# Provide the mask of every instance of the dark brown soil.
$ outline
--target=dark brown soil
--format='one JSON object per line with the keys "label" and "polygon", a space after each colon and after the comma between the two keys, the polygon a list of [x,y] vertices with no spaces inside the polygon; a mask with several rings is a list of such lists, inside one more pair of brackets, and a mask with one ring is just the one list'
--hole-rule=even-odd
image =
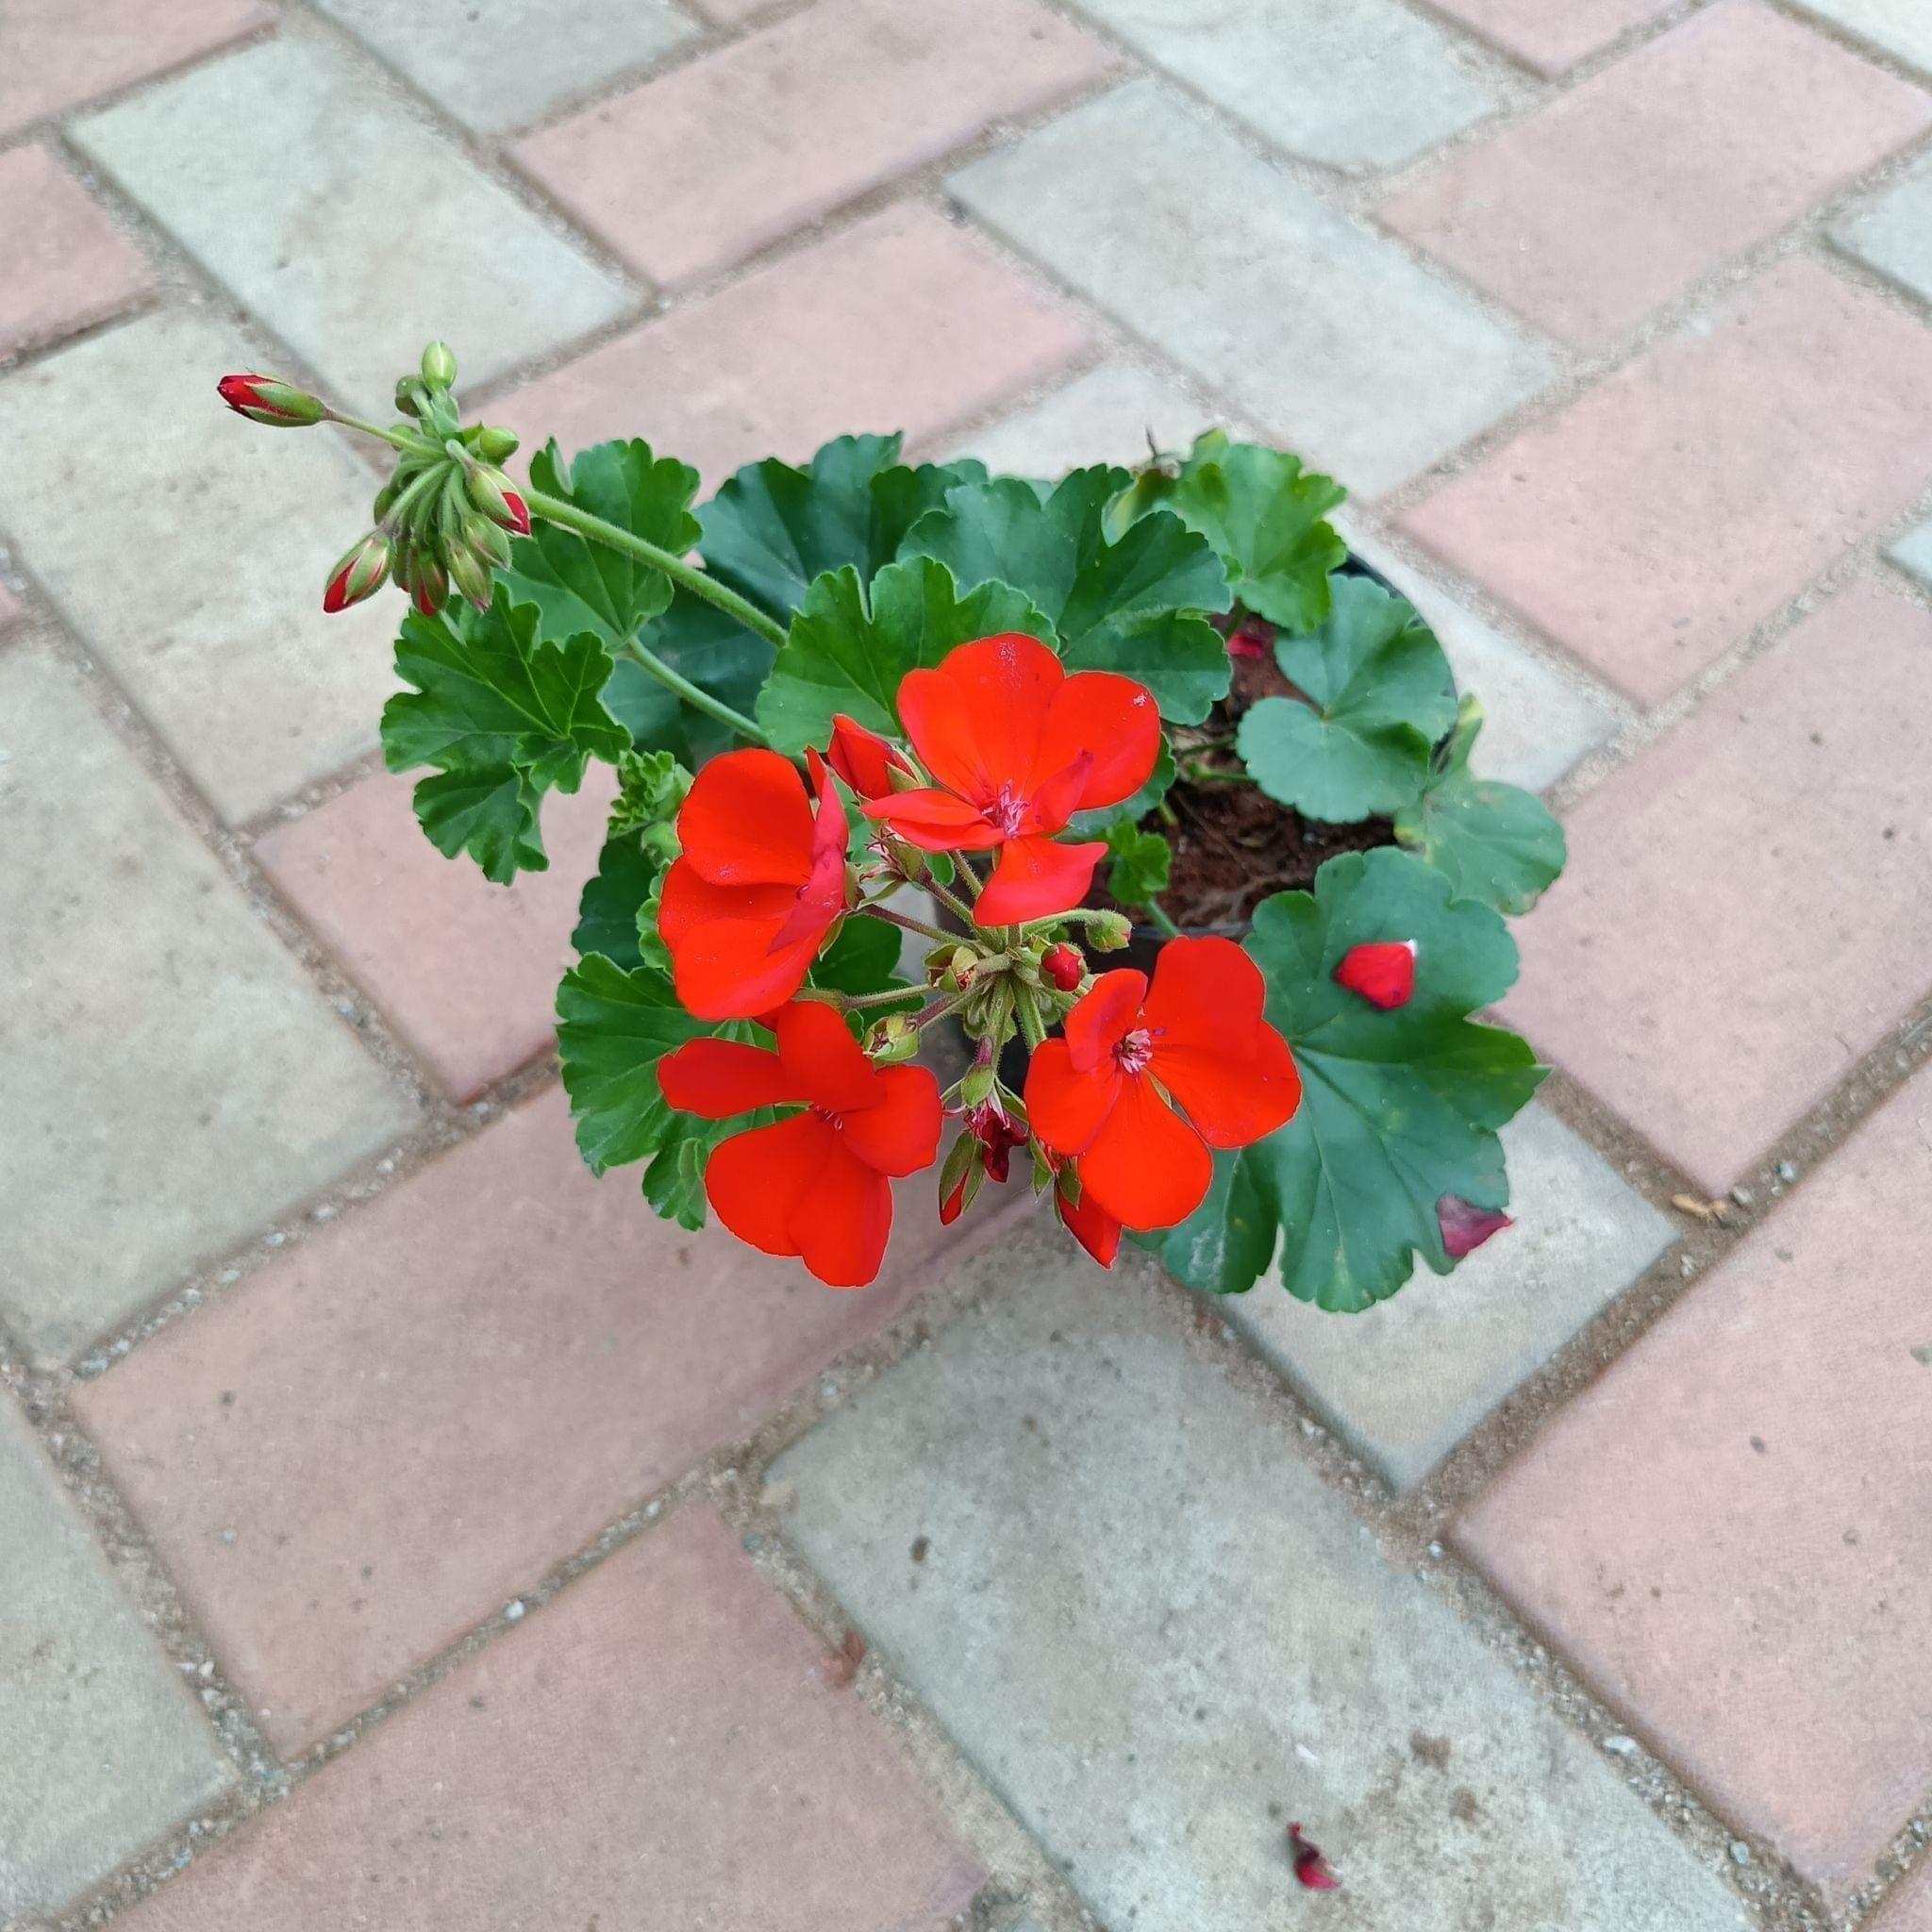
{"label": "dark brown soil", "polygon": [[[1341,852],[1374,849],[1395,842],[1391,823],[1379,819],[1345,826],[1304,819],[1248,782],[1181,776],[1169,791],[1162,808],[1146,815],[1141,827],[1168,838],[1174,852],[1171,883],[1160,903],[1176,924],[1188,932],[1223,925],[1244,926],[1261,900],[1283,890],[1309,888],[1322,862]],[[1260,657],[1236,657],[1231,693],[1200,727],[1176,727],[1172,735],[1181,767],[1241,773],[1232,740],[1241,715],[1262,696],[1298,696],[1269,651]],[[1099,903],[1112,904],[1102,889]]]}

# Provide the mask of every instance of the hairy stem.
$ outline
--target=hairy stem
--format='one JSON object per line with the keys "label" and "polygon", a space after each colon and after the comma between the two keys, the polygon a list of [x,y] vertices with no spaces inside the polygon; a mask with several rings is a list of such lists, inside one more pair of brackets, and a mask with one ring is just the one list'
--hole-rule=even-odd
{"label": "hairy stem", "polygon": [[1144,904],[1143,908],[1151,924],[1167,938],[1178,938],[1181,931],[1158,902],[1150,898]]}
{"label": "hairy stem", "polygon": [[784,645],[785,631],[765,613],[704,571],[646,540],[579,508],[572,503],[532,491],[525,492],[525,501],[532,514],[575,530],[591,540],[625,553],[660,571],[676,584],[725,612],[775,648]]}
{"label": "hairy stem", "polygon": [[1022,984],[1014,988],[1014,1011],[1023,1040],[1029,1053],[1039,1048],[1045,1039],[1046,1028],[1035,1000],[1033,990]]}
{"label": "hairy stem", "polygon": [[974,914],[971,908],[956,894],[928,875],[924,883],[926,890],[971,927],[974,923]]}
{"label": "hairy stem", "polygon": [[761,728],[753,721],[683,676],[633,636],[625,641],[625,651],[651,675],[695,708],[720,722],[754,745],[769,747],[769,740]]}
{"label": "hairy stem", "polygon": [[960,936],[948,933],[933,925],[892,910],[876,901],[866,901],[856,909],[864,914],[942,942],[958,941]]}

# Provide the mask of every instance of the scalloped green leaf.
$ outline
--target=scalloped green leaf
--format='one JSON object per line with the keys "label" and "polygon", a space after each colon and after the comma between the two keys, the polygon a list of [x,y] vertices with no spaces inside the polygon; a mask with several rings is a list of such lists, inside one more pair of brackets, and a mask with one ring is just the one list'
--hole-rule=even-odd
{"label": "scalloped green leaf", "polygon": [[911,994],[919,992],[898,975],[904,936],[902,929],[872,917],[855,916],[845,919],[835,940],[817,958],[810,971],[813,985],[862,997],[905,986]]}
{"label": "scalloped green leaf", "polygon": [[[1451,1270],[1435,1207],[1444,1194],[1500,1210],[1509,1198],[1498,1129],[1526,1103],[1546,1073],[1519,1036],[1470,1017],[1501,998],[1517,974],[1517,950],[1500,915],[1474,900],[1455,898],[1449,879],[1412,855],[1387,848],[1335,857],[1322,867],[1313,892],[1278,893],[1258,908],[1247,948],[1268,981],[1268,1016],[1290,1041],[1304,1080],[1304,1101],[1294,1120],[1261,1143],[1216,1158],[1212,1189],[1193,1217],[1145,1241],[1183,1283],[1223,1293],[1246,1291],[1279,1255],[1280,1280],[1292,1295],[1332,1310],[1358,1311],[1394,1293],[1409,1279],[1418,1255],[1439,1274]],[[1418,945],[1416,991],[1407,1007],[1385,1012],[1335,984],[1333,972],[1357,943],[1408,940]]]}
{"label": "scalloped green leaf", "polygon": [[1343,502],[1347,493],[1332,477],[1305,471],[1298,457],[1259,445],[1233,442],[1218,429],[1200,436],[1176,476],[1150,467],[1139,475],[1114,509],[1117,524],[1136,520],[1156,508],[1166,508],[1209,541],[1225,567],[1235,597],[1242,606],[1291,633],[1307,632],[1326,621],[1331,606],[1329,575],[1346,560],[1347,547],[1325,515]]}
{"label": "scalloped green leaf", "polygon": [[[554,641],[590,631],[615,651],[672,603],[673,585],[664,573],[608,545],[594,542],[561,525],[539,518],[529,536],[512,541],[510,566],[497,575],[514,600],[539,608],[541,637]],[[680,557],[697,544],[701,526],[691,507],[699,484],[698,472],[675,458],[656,457],[647,441],[633,440],[606,442],[583,451],[566,465],[554,441],[531,458],[530,479],[536,491],[556,496]]]}
{"label": "scalloped green leaf", "polygon": [[1463,699],[1457,724],[1417,802],[1395,815],[1396,836],[1449,878],[1457,895],[1477,899],[1507,914],[1526,913],[1560,873],[1568,857],[1563,826],[1535,795],[1508,784],[1474,777],[1468,761],[1482,723],[1481,705],[1472,696]]}
{"label": "scalloped green leaf", "polygon": [[1111,671],[1137,678],[1152,691],[1165,717],[1198,724],[1229,687],[1229,661],[1224,641],[1201,613],[1225,611],[1232,603],[1224,570],[1208,541],[1169,512],[1155,511],[1112,540],[1107,531],[1107,507],[1129,480],[1126,471],[1102,466],[1073,472],[1043,500],[1031,485],[1010,478],[958,487],[910,529],[900,555],[932,557],[947,565],[962,588],[1000,581],[1017,588],[1055,625],[1069,669]]}
{"label": "scalloped green leaf", "polygon": [[430,764],[441,774],[417,786],[416,808],[426,833],[447,857],[468,850],[493,882],[507,883],[519,872],[547,868],[537,815],[547,791],[576,791],[590,758],[615,763],[631,743],[628,734],[601,700],[613,665],[600,639],[585,632],[561,641],[539,641],[539,613],[500,588],[485,614],[458,605],[434,620],[412,612],[405,619],[395,651],[398,675],[415,689],[391,696],[382,714],[381,734],[386,765],[394,773]]}
{"label": "scalloped green leaf", "polygon": [[947,567],[929,558],[916,557],[884,567],[867,589],[851,565],[826,574],[811,584],[758,700],[758,718],[775,748],[790,755],[827,741],[835,714],[842,712],[874,732],[901,734],[895,708],[899,683],[909,670],[935,665],[958,643],[1005,631],[1021,631],[1052,641],[1053,625],[1021,592],[1004,582],[984,583],[961,597]]}
{"label": "scalloped green leaf", "polygon": [[1307,637],[1276,639],[1275,655],[1282,673],[1307,700],[1267,696],[1242,717],[1236,746],[1249,773],[1270,795],[1312,819],[1340,824],[1390,815],[1416,803],[1428,777],[1431,748],[1456,721],[1456,700],[1452,670],[1434,635],[1410,605],[1364,577],[1338,576],[1332,586],[1332,608],[1326,622]]}

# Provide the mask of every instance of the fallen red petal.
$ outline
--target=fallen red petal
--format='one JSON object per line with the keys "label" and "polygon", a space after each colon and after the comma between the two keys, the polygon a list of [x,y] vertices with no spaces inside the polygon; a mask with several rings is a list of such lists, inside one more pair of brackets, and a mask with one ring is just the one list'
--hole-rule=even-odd
{"label": "fallen red petal", "polygon": [[1296,1878],[1304,1887],[1313,1890],[1332,1890],[1340,1888],[1340,1881],[1321,1850],[1303,1836],[1299,1824],[1291,1824],[1290,1840]]}
{"label": "fallen red petal", "polygon": [[1512,1218],[1497,1210],[1483,1208],[1455,1195],[1443,1195],[1437,1204],[1437,1214],[1445,1249],[1452,1259],[1459,1259],[1479,1247],[1496,1234],[1514,1225]]}
{"label": "fallen red petal", "polygon": [[1416,946],[1412,941],[1360,943],[1348,951],[1332,974],[1337,984],[1355,992],[1380,1009],[1392,1010],[1407,1004],[1413,993],[1416,977]]}

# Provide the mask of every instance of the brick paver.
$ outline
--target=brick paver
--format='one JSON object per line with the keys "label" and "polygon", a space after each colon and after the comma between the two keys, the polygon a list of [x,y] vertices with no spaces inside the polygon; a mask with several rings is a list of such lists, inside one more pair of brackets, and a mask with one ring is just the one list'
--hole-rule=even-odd
{"label": "brick paver", "polygon": [[1932,521],[1919,525],[1896,541],[1889,552],[1890,558],[1932,588]]}
{"label": "brick paver", "polygon": [[0,1092],[5,1092],[7,1158],[0,1161],[0,1227],[6,1230],[7,1267],[0,1274],[0,1317],[43,1364],[65,1360],[203,1259],[246,1236],[407,1127],[411,1112],[87,701],[73,675],[35,643],[0,653],[0,974],[9,991],[0,1024]]}
{"label": "brick paver", "polygon": [[552,869],[520,875],[512,889],[491,884],[468,861],[451,863],[427,841],[411,808],[412,779],[372,775],[296,823],[273,828],[256,847],[260,864],[300,914],[404,1033],[454,1098],[461,1102],[549,1047],[558,981],[575,957],[569,941],[584,880],[595,871],[616,778],[608,766],[591,764],[581,793],[546,800],[541,823]]}
{"label": "brick paver", "polygon": [[226,1759],[177,1674],[142,1626],[5,1389],[0,1391],[0,1915],[56,1909],[225,1787],[231,1777]]}
{"label": "brick paver", "polygon": [[1495,45],[1542,75],[1557,75],[1608,45],[1627,32],[1664,16],[1679,0],[1565,0],[1561,6],[1551,6],[1547,0],[1432,0],[1435,10],[1462,22]]}
{"label": "brick paver", "polygon": [[1873,1932],[1932,1932],[1932,1864],[1922,1856],[1920,1864],[1899,1891],[1888,1900],[1886,1907],[1869,1922]]}
{"label": "brick paver", "polygon": [[144,260],[43,144],[31,143],[0,156],[0,257],[8,265],[6,281],[0,283],[0,358],[45,345],[114,314],[147,291],[152,279]]}
{"label": "brick paver", "polygon": [[920,443],[1061,372],[1089,343],[1088,326],[1072,308],[1002,262],[986,244],[917,204],[901,204],[641,328],[492,405],[491,416],[516,426],[533,446],[554,434],[567,452],[618,435],[646,435],[656,446],[699,467],[711,488],[739,465],[774,454],[797,462],[837,434],[901,428]]}
{"label": "brick paver", "polygon": [[888,179],[962,145],[996,117],[1046,106],[1106,70],[1107,50],[1031,0],[927,0],[912,10],[892,0],[820,0],[820,4],[528,140],[518,150],[521,163],[594,232],[660,284],[684,282],[738,259]]}
{"label": "brick paver", "polygon": [[1189,1305],[1137,1256],[1106,1276],[1044,1231],[1010,1241],[974,1265],[1010,1284],[859,1394],[774,1465],[797,1494],[784,1525],[889,1660],[935,1711],[1106,1924],[1150,1932],[1242,1932],[1298,1920],[1284,1825],[1299,1819],[1342,1870],[1344,1922],[1364,1927],[1617,1926],[1619,1932],[1743,1932],[1743,1913],[1578,1737],[1541,1709],[1523,1684],[1407,1572],[1385,1563],[1365,1528],[1299,1458],[1294,1430],[1188,1348]]}
{"label": "brick paver", "polygon": [[1852,208],[1834,225],[1831,237],[1840,248],[1885,275],[1921,301],[1932,303],[1932,163],[1921,162],[1888,189]]}
{"label": "brick paver", "polygon": [[388,1932],[528,1932],[535,1927],[754,1927],[768,1932],[943,1932],[978,1889],[978,1872],[904,1758],[849,1690],[829,1687],[819,1672],[823,1652],[751,1566],[722,1522],[695,1509],[641,1537],[190,1871],[126,1918],[130,1932],[310,1932],[321,1925],[380,1924]]}
{"label": "brick paver", "polygon": [[1320,1407],[1348,1441],[1397,1489],[1414,1484],[1493,1407],[1647,1268],[1674,1238],[1669,1221],[1631,1190],[1587,1144],[1548,1112],[1534,1105],[1503,1130],[1516,1223],[1442,1278],[1423,1268],[1395,1298],[1357,1316],[1341,1320],[1291,1298],[1271,1278],[1219,1306]]}
{"label": "brick paver", "polygon": [[1794,0],[1807,11],[1932,77],[1932,16],[1918,0]]}
{"label": "brick paver", "polygon": [[1932,1417],[1924,1356],[1932,1332],[1923,1289],[1932,1265],[1932,1080],[1908,1084],[1722,1267],[1557,1421],[1469,1516],[1463,1539],[1513,1599],[1546,1626],[1600,1686],[1737,1819],[1767,1837],[1836,1898],[1857,1883],[1932,1783],[1932,1690],[1920,1665],[1932,1636]]}
{"label": "brick paver", "polygon": [[1457,51],[1453,35],[1394,0],[1356,0],[1341,8],[1324,0],[1255,0],[1205,13],[1198,0],[1076,0],[1082,10],[1106,25],[1154,65],[1180,78],[1291,154],[1338,169],[1357,171],[1396,166],[1491,112],[1498,99]]}
{"label": "brick paver", "polygon": [[1525,398],[1552,374],[1552,360],[1539,345],[1497,324],[1464,295],[1253,154],[1201,112],[1148,81],[1136,81],[1079,108],[953,177],[952,191],[969,209],[1356,491],[1374,496],[1424,468]]}
{"label": "brick paver", "polygon": [[1524,968],[1507,1011],[1533,1041],[1714,1192],[1729,1186],[1932,986],[1932,899],[1921,889],[1932,860],[1932,793],[1912,719],[1932,698],[1932,618],[1901,598],[1866,586],[1845,591],[1708,700],[1699,713],[1594,790],[1569,817],[1570,869],[1519,932]]}
{"label": "brick paver", "polygon": [[[379,706],[391,688],[395,612],[384,602],[325,619],[320,595],[333,550],[367,525],[374,479],[331,432],[271,434],[226,413],[212,390],[223,371],[258,367],[258,352],[231,329],[202,314],[175,309],[138,319],[0,379],[0,523],[68,621],[103,659],[224,817],[239,822],[374,747]],[[130,397],[141,397],[147,412],[140,437],[126,434]]]}
{"label": "brick paver", "polygon": [[697,30],[693,19],[670,0],[521,0],[481,8],[472,0],[422,0],[404,9],[381,0],[319,0],[325,10],[391,61],[457,120],[483,133],[523,125],[677,47]]}
{"label": "brick paver", "polygon": [[35,122],[207,54],[266,24],[275,16],[259,0],[172,0],[162,8],[140,0],[9,0],[5,19],[6,60],[0,64],[0,140]]}
{"label": "brick paver", "polygon": [[1170,452],[1185,452],[1202,430],[1222,425],[1222,412],[1191,397],[1180,386],[1135,362],[1111,358],[1044,396],[982,428],[961,436],[951,455],[978,457],[993,473],[1056,480],[1075,468],[1102,460],[1131,466],[1146,461],[1152,447]]}
{"label": "brick paver", "polygon": [[161,1335],[78,1396],[88,1424],[276,1746],[291,1756],[376,1698],[401,1674],[481,1619],[716,1444],[745,1433],[784,1395],[908,1304],[941,1240],[929,1180],[908,1184],[889,1274],[865,1293],[837,1293],[712,1230],[695,1236],[654,1216],[631,1169],[594,1181],[577,1157],[560,1091],[555,1089],[340,1225],[313,1237],[244,1291]]}
{"label": "brick paver", "polygon": [[1605,345],[1726,259],[1773,233],[1932,124],[1932,98],[1780,15],[1758,0],[1722,0],[1524,120],[1472,148],[1381,208],[1381,218],[1541,327],[1585,347]]}
{"label": "brick paver", "polygon": [[442,336],[461,344],[462,376],[474,387],[616,318],[632,305],[625,284],[563,240],[455,149],[386,97],[374,75],[327,47],[281,39],[209,64],[75,125],[74,139],[356,410],[387,410],[395,377],[413,370],[425,341]]}
{"label": "brick paver", "polygon": [[1655,704],[1722,654],[1856,541],[1895,515],[1932,476],[1932,331],[1809,260],[1791,259],[1756,278],[1736,296],[1626,364],[1550,420],[1520,435],[1400,519],[1406,529],[1641,702]]}
{"label": "brick paver", "polygon": [[0,584],[0,636],[24,619],[25,610],[19,600],[4,584]]}

